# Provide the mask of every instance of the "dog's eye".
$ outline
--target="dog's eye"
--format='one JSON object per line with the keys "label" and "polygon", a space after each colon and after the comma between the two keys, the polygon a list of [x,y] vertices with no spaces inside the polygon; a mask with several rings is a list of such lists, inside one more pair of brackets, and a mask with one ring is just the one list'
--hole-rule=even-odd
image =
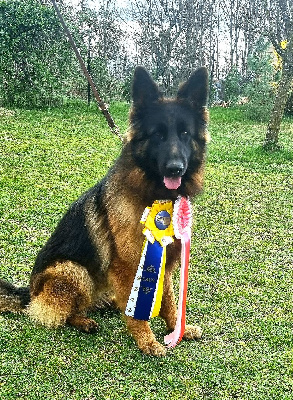
{"label": "dog's eye", "polygon": [[179,136],[182,138],[186,138],[190,136],[189,132],[186,130],[184,130],[180,132]]}
{"label": "dog's eye", "polygon": [[163,132],[160,130],[155,130],[150,134],[153,134],[151,135],[157,139],[162,140],[163,140],[165,136],[164,132]]}
{"label": "dog's eye", "polygon": [[164,134],[162,132],[158,131],[156,131],[155,134],[155,136],[160,137],[158,138],[163,139],[164,138]]}
{"label": "dog's eye", "polygon": [[163,123],[159,123],[152,127],[152,128],[150,131],[151,136],[155,139],[158,140],[164,140],[166,137],[168,133],[168,129],[166,125]]}

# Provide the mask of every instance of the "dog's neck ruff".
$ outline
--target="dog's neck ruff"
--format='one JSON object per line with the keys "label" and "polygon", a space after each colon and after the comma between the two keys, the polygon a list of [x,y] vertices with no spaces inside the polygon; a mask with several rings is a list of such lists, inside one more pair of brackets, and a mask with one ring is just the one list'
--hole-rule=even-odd
{"label": "dog's neck ruff", "polygon": [[145,209],[140,222],[144,225],[143,232],[146,238],[143,245],[141,257],[125,311],[125,314],[139,320],[146,320],[159,315],[163,293],[164,278],[166,257],[166,246],[174,241],[174,236],[181,241],[181,270],[179,299],[177,319],[175,329],[171,334],[165,336],[165,343],[170,347],[174,347],[181,341],[185,328],[185,315],[188,273],[188,269],[190,248],[192,215],[190,201],[184,197],[178,197],[173,206],[172,200],[155,201],[152,206]]}

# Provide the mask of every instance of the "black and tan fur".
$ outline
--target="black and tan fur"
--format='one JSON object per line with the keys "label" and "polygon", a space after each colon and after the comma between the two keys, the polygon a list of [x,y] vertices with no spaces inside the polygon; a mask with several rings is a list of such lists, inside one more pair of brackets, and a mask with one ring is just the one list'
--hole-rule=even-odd
{"label": "black and tan fur", "polygon": [[[26,310],[32,319],[50,327],[56,327],[67,323],[89,333],[97,330],[96,322],[88,318],[86,314],[107,293],[111,293],[112,299],[123,314],[128,298],[139,261],[144,238],[139,220],[146,206],[151,206],[154,200],[163,199],[175,200],[179,194],[192,197],[201,191],[203,180],[203,170],[207,137],[206,126],[208,115],[206,110],[207,92],[207,70],[201,67],[179,89],[176,99],[165,99],[147,72],[139,66],[135,71],[133,83],[133,103],[130,115],[130,125],[121,154],[104,179],[86,193],[71,206],[44,247],[39,252],[31,275],[29,289],[15,287],[4,281],[0,281],[0,311],[13,311]],[[172,273],[180,258],[180,242],[176,241],[168,246],[164,290],[160,315],[165,320],[169,331],[174,329],[176,318],[176,307],[172,281]],[[147,354],[162,355],[166,353],[165,347],[158,343],[148,323],[124,316],[127,326],[142,351]],[[179,176],[183,178],[180,187],[176,190],[167,189],[163,182],[164,176]],[[201,332],[199,327],[186,326],[185,338],[200,338]]]}

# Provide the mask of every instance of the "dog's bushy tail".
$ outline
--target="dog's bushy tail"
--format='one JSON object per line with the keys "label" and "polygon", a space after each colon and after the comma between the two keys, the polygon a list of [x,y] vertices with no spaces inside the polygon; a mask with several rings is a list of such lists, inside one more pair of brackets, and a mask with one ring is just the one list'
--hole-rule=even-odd
{"label": "dog's bushy tail", "polygon": [[1,279],[0,280],[0,312],[20,312],[29,304],[30,298],[29,287],[17,287]]}

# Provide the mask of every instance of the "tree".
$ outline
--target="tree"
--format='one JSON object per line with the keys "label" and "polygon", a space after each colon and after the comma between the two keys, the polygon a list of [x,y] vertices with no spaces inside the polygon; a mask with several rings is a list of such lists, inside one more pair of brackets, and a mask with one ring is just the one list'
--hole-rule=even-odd
{"label": "tree", "polygon": [[123,80],[127,62],[125,60],[125,52],[124,33],[120,27],[115,0],[100,0],[95,3],[96,8],[91,8],[86,0],[79,2],[80,7],[75,14],[70,15],[71,21],[72,29],[76,31],[74,38],[84,59],[90,54],[90,64],[91,74],[103,98],[110,100],[116,98],[121,98],[121,84],[120,79]]}
{"label": "tree", "polygon": [[138,55],[137,57],[138,63],[144,64],[153,74],[155,78],[163,87],[168,94],[172,94],[172,87],[177,87],[179,82],[186,79],[194,69],[201,65],[210,65],[212,71],[217,71],[214,61],[215,57],[216,41],[213,39],[215,30],[218,25],[218,16],[216,9],[218,2],[199,0],[181,0],[177,1],[155,0],[136,0],[132,5],[132,19],[136,22],[139,29],[136,30],[134,37]]}
{"label": "tree", "polygon": [[[293,0],[244,0],[245,7],[240,3],[242,9],[241,13],[242,17],[239,21],[242,30],[250,45],[254,46],[257,41],[260,37],[266,37],[277,52],[282,60],[283,67],[273,107],[271,112],[264,143],[264,146],[273,148],[278,146],[280,126],[286,104],[289,98],[292,85],[293,73]],[[283,48],[280,44],[287,40],[287,47]],[[250,41],[254,36],[254,41]]]}
{"label": "tree", "polygon": [[[268,35],[276,51],[282,60],[282,73],[269,123],[267,128],[264,147],[274,148],[278,146],[279,135],[280,127],[285,108],[291,92],[293,79],[293,4],[291,0],[272,0],[268,11],[268,15],[271,16],[273,12],[276,12],[277,18],[277,25],[275,29],[270,31]],[[282,45],[286,39],[286,45]]]}
{"label": "tree", "polygon": [[268,121],[273,105],[275,93],[276,71],[272,62],[273,58],[271,49],[271,45],[267,38],[260,37],[253,50],[248,54],[247,65],[246,82],[244,86],[244,95],[250,100],[242,106],[247,116],[253,120]]}

